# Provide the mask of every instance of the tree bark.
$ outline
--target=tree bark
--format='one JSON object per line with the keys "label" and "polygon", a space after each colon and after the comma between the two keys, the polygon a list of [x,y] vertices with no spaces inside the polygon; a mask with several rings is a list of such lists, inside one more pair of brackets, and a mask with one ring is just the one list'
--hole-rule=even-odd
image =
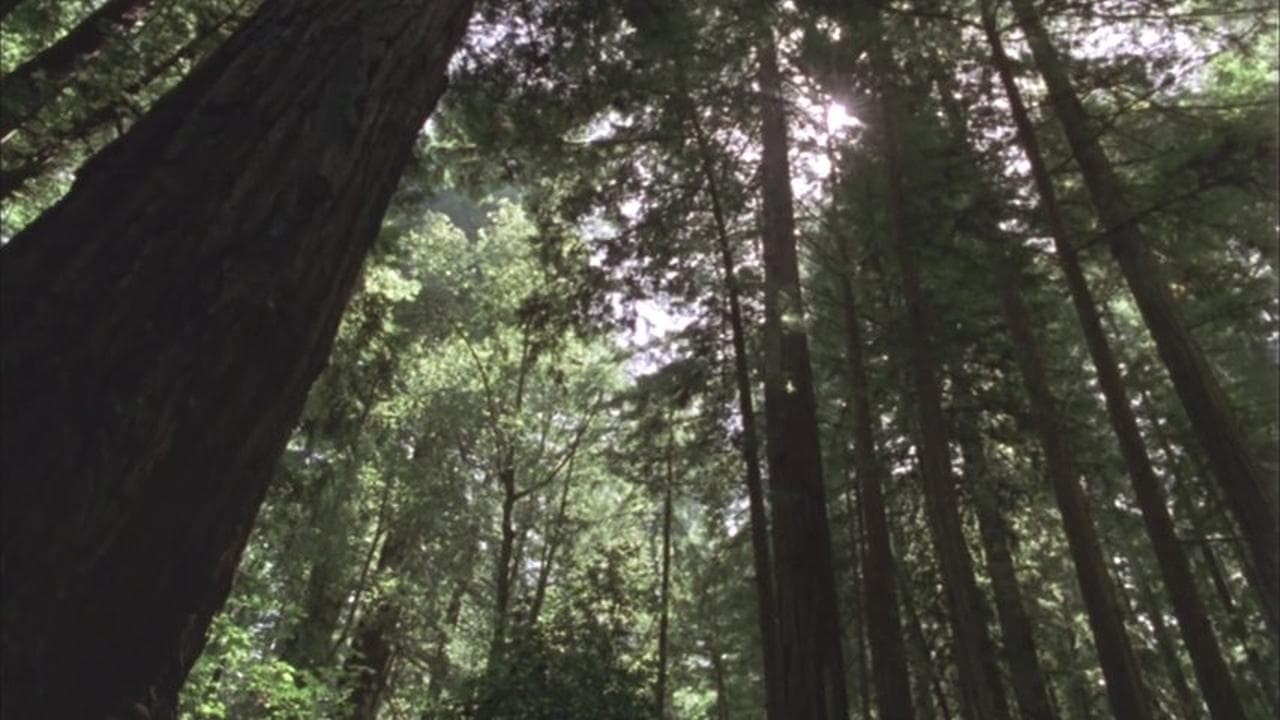
{"label": "tree bark", "polygon": [[992,479],[987,476],[985,455],[978,435],[968,419],[957,419],[957,436],[962,452],[964,481],[970,492],[979,521],[980,535],[1000,626],[1006,665],[1009,669],[1016,702],[1024,720],[1052,720],[1056,718],[1037,651],[1032,621],[1027,612],[1011,551],[1008,529],[1000,510]]}
{"label": "tree bark", "polygon": [[879,140],[886,167],[891,236],[901,275],[901,288],[907,312],[909,359],[920,431],[919,465],[924,487],[928,523],[942,572],[953,633],[954,653],[959,672],[962,714],[968,720],[1006,720],[1011,717],[994,662],[988,651],[992,647],[974,571],[962,529],[951,468],[939,382],[939,368],[934,353],[928,319],[932,313],[926,306],[911,230],[902,173],[898,127],[900,116],[893,63],[889,51],[875,30],[871,50],[879,102]]}
{"label": "tree bark", "polygon": [[847,697],[822,468],[813,381],[800,283],[787,152],[788,141],[781,80],[771,29],[759,56],[759,80],[762,97],[762,235],[765,270],[765,362],[766,444],[773,502],[773,526],[779,634],[779,656],[782,673],[782,716],[790,720],[837,720],[847,717]]}
{"label": "tree bark", "polygon": [[769,544],[769,525],[765,506],[758,433],[746,344],[746,334],[741,305],[741,293],[724,208],[714,167],[710,144],[696,113],[690,108],[686,113],[692,126],[700,157],[700,167],[707,185],[729,312],[735,383],[742,426],[742,457],[745,464],[754,575],[757,597],[757,618],[761,640],[767,719],[782,720],[780,701],[782,693],[778,652],[777,615],[772,554]]}
{"label": "tree bark", "polygon": [[1022,149],[1030,165],[1040,199],[1040,207],[1053,235],[1057,256],[1103,392],[1110,422],[1117,438],[1142,516],[1184,641],[1192,659],[1195,673],[1215,720],[1243,717],[1243,708],[1193,576],[1189,561],[1178,539],[1163,490],[1153,468],[1116,361],[1058,203],[1056,193],[1033,126],[1006,55],[989,1],[983,0],[983,23],[995,65],[1008,99]]}
{"label": "tree bark", "polygon": [[0,250],[0,396],[0,477],[3,483],[3,717],[172,717],[178,689],[202,647],[210,617],[221,606],[268,481],[332,343],[337,324],[416,134],[444,88],[444,72],[471,14],[468,0],[408,4],[377,0],[339,0],[319,6],[300,0],[272,0],[122,137],[86,164],[68,195]]}
{"label": "tree bark", "polygon": [[4,92],[0,97],[0,138],[8,139],[13,131],[35,115],[63,91],[67,79],[86,61],[99,52],[106,44],[113,34],[122,34],[141,21],[155,4],[155,0],[107,0],[59,40],[20,65],[3,78]]}
{"label": "tree bark", "polygon": [[1260,591],[1274,628],[1280,621],[1280,536],[1275,479],[1261,470],[1235,420],[1226,397],[1212,369],[1177,308],[1159,265],[1128,203],[1121,182],[1089,126],[1089,120],[1049,36],[1030,0],[1013,0],[1013,7],[1049,93],[1049,99],[1064,131],[1101,222],[1106,228],[1110,250],[1127,282],[1199,441],[1208,455],[1215,476],[1249,543],[1261,580]]}
{"label": "tree bark", "polygon": [[847,247],[841,247],[846,267],[840,278],[846,333],[846,352],[847,370],[852,398],[854,463],[860,490],[859,505],[864,535],[862,592],[865,611],[865,625],[869,633],[876,701],[880,717],[886,720],[912,720],[914,712],[895,586],[896,573],[881,479],[883,472],[876,454],[873,414],[863,352],[863,343],[852,280],[854,266]]}

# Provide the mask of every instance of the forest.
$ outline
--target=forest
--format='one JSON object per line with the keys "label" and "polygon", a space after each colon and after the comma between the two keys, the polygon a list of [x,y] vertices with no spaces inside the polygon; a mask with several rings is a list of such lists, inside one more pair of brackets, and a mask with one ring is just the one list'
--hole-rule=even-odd
{"label": "forest", "polygon": [[1264,0],[0,0],[0,486],[3,490],[0,719],[7,720],[1101,720],[1267,720],[1280,712],[1280,6]]}

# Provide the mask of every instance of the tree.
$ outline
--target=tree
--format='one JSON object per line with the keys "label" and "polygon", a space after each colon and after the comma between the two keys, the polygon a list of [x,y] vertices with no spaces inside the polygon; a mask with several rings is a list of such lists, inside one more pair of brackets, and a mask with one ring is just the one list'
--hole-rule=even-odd
{"label": "tree", "polygon": [[6,717],[125,714],[140,706],[156,718],[172,714],[178,688],[202,647],[208,622],[223,600],[268,479],[333,339],[341,313],[416,133],[443,89],[445,66],[467,23],[469,2],[440,2],[425,8],[363,2],[336,3],[316,12],[283,0],[268,4],[126,135],[87,164],[70,194],[0,251],[3,268],[3,471],[5,487],[3,616]]}
{"label": "tree", "polygon": [[820,720],[837,720],[847,716],[847,700],[831,556],[831,543],[820,454],[814,393],[796,251],[787,152],[787,134],[781,94],[783,90],[772,36],[765,40],[759,56],[759,81],[762,97],[762,239],[765,268],[765,378],[766,446],[771,485],[780,654],[783,694],[781,707],[786,717]]}

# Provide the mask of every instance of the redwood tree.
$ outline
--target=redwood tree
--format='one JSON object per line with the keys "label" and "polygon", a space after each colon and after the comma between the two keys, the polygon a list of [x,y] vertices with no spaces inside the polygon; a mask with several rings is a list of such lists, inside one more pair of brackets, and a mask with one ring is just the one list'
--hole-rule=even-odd
{"label": "redwood tree", "polygon": [[202,647],[208,622],[226,597],[236,564],[271,473],[332,342],[337,323],[416,134],[444,88],[444,71],[471,14],[468,0],[406,4],[377,0],[273,0],[121,138],[85,165],[69,195],[0,250],[2,369],[3,605],[4,717],[172,717],[175,693]]}

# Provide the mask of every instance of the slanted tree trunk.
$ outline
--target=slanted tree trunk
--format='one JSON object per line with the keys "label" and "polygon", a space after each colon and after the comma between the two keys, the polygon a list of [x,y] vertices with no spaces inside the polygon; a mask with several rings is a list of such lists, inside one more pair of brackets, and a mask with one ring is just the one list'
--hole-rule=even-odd
{"label": "slanted tree trunk", "polygon": [[874,421],[864,358],[862,334],[857,312],[852,276],[854,272],[853,260],[846,247],[841,246],[846,266],[840,278],[843,308],[845,316],[847,372],[852,396],[854,464],[860,491],[859,504],[864,536],[862,594],[864,603],[865,625],[869,633],[876,701],[880,717],[886,720],[911,720],[914,716],[909,676],[896,595],[896,574],[881,478],[883,471],[876,455]]}
{"label": "slanted tree trunk", "polygon": [[1013,0],[1013,7],[1049,93],[1049,99],[1066,136],[1098,216],[1106,230],[1110,249],[1128,284],[1199,441],[1205,449],[1216,478],[1248,541],[1261,581],[1259,589],[1273,629],[1280,625],[1280,525],[1275,478],[1267,476],[1252,454],[1232,414],[1226,395],[1173,300],[1159,263],[1126,200],[1124,188],[1092,130],[1088,118],[1054,46],[1030,0]]}
{"label": "slanted tree trunk", "polygon": [[209,619],[221,606],[268,481],[330,347],[343,309],[417,133],[444,88],[444,72],[471,14],[468,0],[405,4],[383,0],[339,0],[321,5],[301,0],[269,0],[259,12],[124,135],[85,165],[68,195],[0,250],[0,480],[3,484],[3,718],[172,716],[178,690],[203,646]]}
{"label": "slanted tree trunk", "polygon": [[123,34],[143,19],[155,4],[155,0],[107,0],[70,31],[54,43],[18,66],[3,78],[4,93],[0,95],[0,138],[8,139],[13,131],[35,115],[65,89],[65,82],[87,60],[99,52],[107,43],[113,34]]}
{"label": "slanted tree trunk", "polygon": [[1057,502],[1104,677],[1111,708],[1117,717],[1140,719],[1152,718],[1149,695],[1128,638],[1115,590],[1085,496],[1075,473],[1067,432],[1048,384],[1037,339],[1031,329],[1032,323],[1021,296],[1019,271],[1005,261],[997,279],[1002,309],[1013,343],[1018,364],[1030,403],[1032,418],[1044,453],[1046,470]]}
{"label": "slanted tree trunk", "polygon": [[956,432],[962,453],[964,481],[973,501],[979,523],[981,544],[984,552],[1002,636],[1002,646],[1017,704],[1023,720],[1052,720],[1056,718],[1037,651],[1032,622],[1027,612],[1010,547],[1009,532],[1000,508],[992,479],[985,473],[986,461],[980,438],[968,418],[957,419]]}
{"label": "slanted tree trunk", "polygon": [[924,487],[928,523],[941,568],[953,634],[955,662],[958,666],[963,715],[968,720],[1005,720],[1011,718],[995,664],[982,601],[961,524],[951,467],[939,383],[939,367],[934,353],[928,319],[932,313],[926,305],[910,222],[903,179],[898,124],[901,118],[893,62],[877,30],[872,30],[872,60],[879,102],[878,135],[886,166],[891,235],[900,270],[902,292],[907,311],[909,358],[920,434],[919,465]]}
{"label": "slanted tree trunk", "polygon": [[782,673],[782,717],[792,720],[840,720],[847,717],[847,695],[831,553],[831,544],[819,442],[814,389],[799,276],[787,150],[788,140],[781,79],[772,34],[765,39],[759,59],[759,80],[762,97],[762,239],[765,269],[765,369],[766,443],[771,486],[779,635],[779,656]]}
{"label": "slanted tree trunk", "polygon": [[1163,490],[1153,468],[1117,364],[1058,203],[1056,193],[1032,123],[1006,55],[989,0],[983,0],[983,23],[995,66],[1008,99],[1022,149],[1030,165],[1040,199],[1040,207],[1053,235],[1057,256],[1103,392],[1110,422],[1116,435],[1174,612],[1199,682],[1215,720],[1242,717],[1243,708],[1193,576],[1189,560],[1178,539]]}
{"label": "slanted tree trunk", "polygon": [[783,720],[779,704],[782,694],[780,668],[778,655],[777,616],[772,556],[768,536],[769,532],[759,455],[759,440],[746,345],[746,333],[735,261],[710,142],[695,111],[686,111],[700,155],[700,167],[706,186],[715,226],[715,236],[728,305],[734,368],[734,377],[742,426],[741,450],[746,471],[745,476],[748,500],[753,565],[757,598],[757,618],[761,639],[766,715],[769,720]]}

